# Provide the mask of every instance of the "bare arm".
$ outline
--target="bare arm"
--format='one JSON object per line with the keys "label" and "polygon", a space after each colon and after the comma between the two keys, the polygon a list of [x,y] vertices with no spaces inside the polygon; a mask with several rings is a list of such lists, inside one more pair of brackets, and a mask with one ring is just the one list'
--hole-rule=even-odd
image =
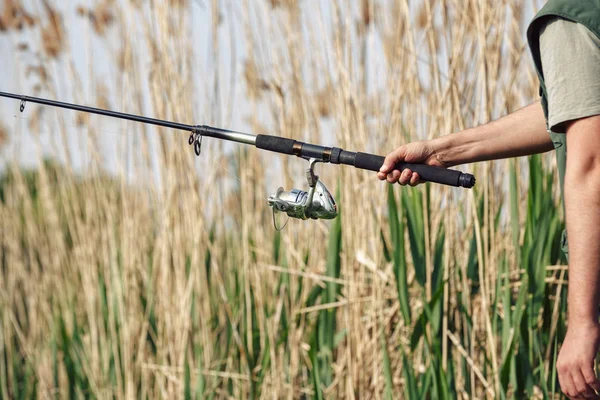
{"label": "bare arm", "polygon": [[414,186],[420,182],[419,175],[407,169],[402,174],[397,170],[391,170],[397,162],[402,161],[446,167],[473,162],[513,157],[521,156],[545,152],[553,149],[553,144],[547,132],[542,108],[539,101],[512,113],[496,121],[428,141],[413,142],[399,147],[388,155],[378,175],[379,180],[386,180],[391,183],[398,182],[404,185],[408,183]]}
{"label": "bare arm", "polygon": [[540,102],[538,101],[493,122],[439,138],[433,140],[433,145],[436,150],[437,155],[445,166],[450,166],[467,163],[528,155],[545,152],[554,149],[546,128],[545,120]]}
{"label": "bare arm", "polygon": [[569,242],[568,329],[557,362],[558,375],[563,391],[572,396],[585,393],[585,398],[600,398],[593,392],[600,390],[600,384],[594,372],[594,362],[600,343],[600,327],[598,323],[598,306],[600,298],[600,115],[574,121],[567,129],[567,146],[568,152],[564,191],[567,229]]}
{"label": "bare arm", "polygon": [[600,115],[575,121],[567,128],[567,147],[568,151],[567,164],[565,175],[565,204],[567,227],[569,242],[569,287],[577,290],[569,290],[568,304],[569,308],[569,318],[570,322],[587,321],[598,322],[598,308],[600,297]]}

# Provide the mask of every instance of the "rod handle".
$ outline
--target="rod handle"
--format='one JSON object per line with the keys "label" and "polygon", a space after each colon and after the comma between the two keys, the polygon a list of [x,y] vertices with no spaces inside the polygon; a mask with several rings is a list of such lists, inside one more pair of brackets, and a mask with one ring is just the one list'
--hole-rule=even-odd
{"label": "rod handle", "polygon": [[[458,187],[472,188],[476,184],[476,179],[472,174],[464,173],[460,171],[422,164],[416,164],[400,162],[395,165],[394,169],[401,171],[408,168],[413,172],[417,172],[422,180],[432,182]],[[354,162],[354,166],[358,168],[374,171],[379,171],[386,157],[373,154],[357,152]]]}
{"label": "rod handle", "polygon": [[293,155],[294,153],[294,145],[296,142],[295,140],[281,137],[261,134],[256,136],[256,141],[255,146],[260,149],[267,150],[284,154]]}

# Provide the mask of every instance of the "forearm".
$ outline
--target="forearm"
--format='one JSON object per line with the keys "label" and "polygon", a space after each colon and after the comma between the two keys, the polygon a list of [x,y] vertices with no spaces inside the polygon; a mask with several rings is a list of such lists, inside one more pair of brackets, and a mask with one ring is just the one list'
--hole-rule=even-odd
{"label": "forearm", "polygon": [[569,245],[569,285],[568,298],[569,320],[574,323],[597,321],[599,298],[600,256],[600,169],[596,168],[581,175],[570,174],[568,168],[565,178],[565,204]]}
{"label": "forearm", "polygon": [[597,323],[600,285],[600,146],[598,138],[600,134],[600,117],[594,117],[577,121],[567,130],[567,143],[568,153],[564,187],[565,195],[565,206],[569,247],[569,279],[568,306],[570,323]]}
{"label": "forearm", "polygon": [[521,156],[545,152],[554,149],[546,128],[545,120],[540,102],[539,101],[490,123],[438,138],[432,141],[438,159],[446,166],[450,166],[480,161]]}

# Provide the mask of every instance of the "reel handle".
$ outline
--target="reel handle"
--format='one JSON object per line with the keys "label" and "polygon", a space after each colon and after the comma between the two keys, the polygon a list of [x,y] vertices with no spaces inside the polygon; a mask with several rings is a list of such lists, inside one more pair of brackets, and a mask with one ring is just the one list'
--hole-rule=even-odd
{"label": "reel handle", "polygon": [[[394,169],[401,171],[405,169],[409,169],[413,172],[417,172],[422,180],[458,187],[472,188],[475,184],[476,180],[472,174],[464,173],[460,171],[422,164],[416,164],[400,162],[395,165]],[[378,172],[386,157],[373,154],[357,152],[354,162],[354,166],[359,168]]]}

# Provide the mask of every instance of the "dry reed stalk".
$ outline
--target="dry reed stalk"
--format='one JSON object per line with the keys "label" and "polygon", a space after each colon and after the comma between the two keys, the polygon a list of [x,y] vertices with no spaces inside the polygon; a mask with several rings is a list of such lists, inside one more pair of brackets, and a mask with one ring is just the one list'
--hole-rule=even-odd
{"label": "dry reed stalk", "polygon": [[[53,373],[53,347],[64,360],[75,359],[91,393],[101,397],[182,397],[185,390],[203,387],[201,395],[290,398],[315,395],[311,341],[322,314],[335,314],[337,327],[330,335],[340,334],[328,368],[332,378],[322,392],[332,397],[375,398],[383,396],[389,381],[398,394],[406,389],[404,356],[419,378],[437,360],[445,372],[452,362],[456,392],[474,397],[498,396],[502,340],[492,322],[502,256],[512,249],[508,227],[495,225],[496,214],[505,206],[500,165],[472,166],[483,184],[464,202],[465,193],[435,187],[397,190],[421,194],[416,209],[400,205],[404,218],[419,209],[424,219],[424,263],[411,253],[409,233],[405,232],[408,303],[415,320],[434,295],[435,245],[442,228],[447,236],[443,245],[440,361],[427,356],[425,340],[436,340],[432,325],[412,348],[410,336],[418,324],[402,320],[392,262],[384,256],[383,243],[391,244],[384,186],[368,173],[343,167],[319,166],[319,174],[340,196],[342,227],[341,271],[339,277],[327,275],[327,241],[331,224],[293,222],[279,235],[270,228],[270,216],[262,201],[274,177],[288,188],[304,182],[294,178],[305,169],[298,161],[238,148],[226,156],[223,143],[205,141],[202,161],[196,162],[184,146],[185,134],[122,123],[116,145],[116,175],[107,178],[102,154],[97,153],[102,134],[100,118],[78,120],[86,127],[90,157],[85,168],[77,172],[70,138],[74,132],[59,114],[54,141],[66,160],[64,169],[41,164],[31,192],[26,175],[16,167],[4,202],[0,202],[1,244],[9,268],[0,275],[2,315],[15,315],[2,325],[0,355],[15,360],[22,351],[38,379],[40,394],[68,396],[72,375],[67,364],[59,362],[58,372]],[[519,24],[506,23],[506,12],[520,13],[524,5],[511,2],[424,2],[417,11],[413,2],[320,3],[311,10],[296,1],[246,2],[238,7],[220,2],[205,2],[208,26],[201,28],[188,16],[194,2],[157,0],[150,2],[101,2],[93,9],[82,9],[95,38],[104,42],[113,59],[115,84],[95,94],[101,105],[164,118],[232,127],[237,79],[218,68],[238,44],[249,51],[236,68],[244,71],[246,110],[252,130],[383,154],[404,142],[437,136],[482,122],[516,107],[534,95],[532,73],[522,75],[524,51]],[[48,1],[42,47],[52,60],[70,55],[60,17]],[[90,72],[75,70],[68,76],[78,97],[81,76],[94,76],[94,65],[102,55],[89,54]],[[54,88],[64,79],[45,64],[30,70]],[[210,38],[210,51],[192,58],[196,28]],[[475,236],[478,291],[468,275],[469,242]],[[333,300],[310,302],[314,292],[334,284],[340,287]],[[520,217],[525,219],[527,182],[519,183]],[[507,278],[523,274],[517,256],[511,258]],[[386,376],[380,336],[385,336],[391,372]],[[2,397],[10,397],[16,389],[0,380]],[[231,36],[238,16],[243,24],[241,39]],[[208,93],[208,100],[191,101],[197,92]],[[269,163],[276,158],[281,170],[269,171]],[[63,325],[71,347],[57,333]],[[0,370],[11,381],[17,370]],[[511,39],[508,54],[501,45],[507,37]],[[425,271],[425,286],[418,282],[419,271]],[[521,96],[512,86],[523,88],[528,94]],[[552,313],[560,313],[558,295]],[[30,130],[44,129],[44,121]]]}

